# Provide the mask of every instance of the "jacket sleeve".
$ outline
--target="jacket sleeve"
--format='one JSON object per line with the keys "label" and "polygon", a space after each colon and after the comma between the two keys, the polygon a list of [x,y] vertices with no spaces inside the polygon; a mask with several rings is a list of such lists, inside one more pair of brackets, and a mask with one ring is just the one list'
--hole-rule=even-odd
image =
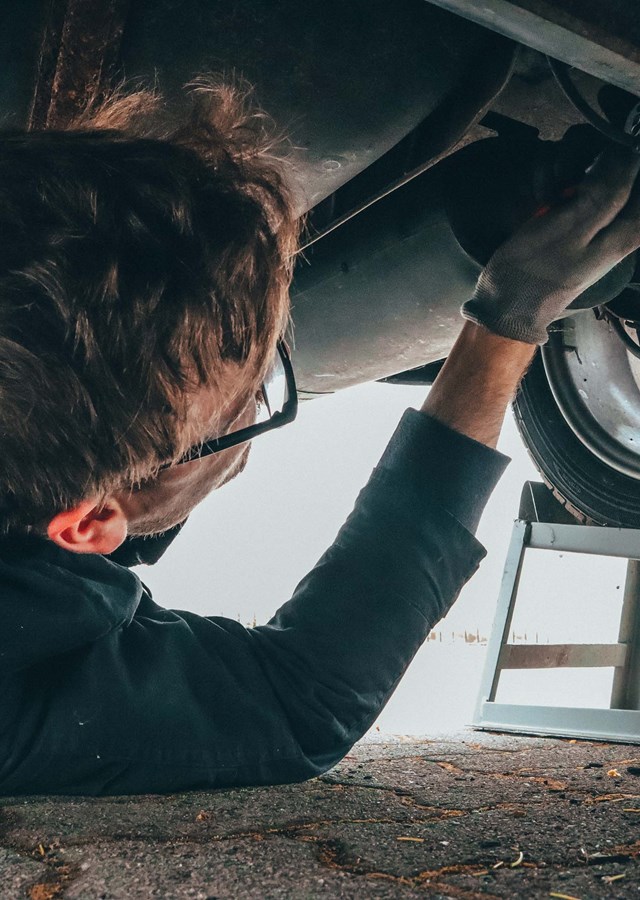
{"label": "jacket sleeve", "polygon": [[[4,793],[116,794],[290,782],[318,775],[339,761],[375,720],[431,628],[446,612],[484,555],[484,549],[449,509],[443,486],[433,487],[437,472],[422,476],[407,461],[422,448],[424,465],[429,469],[430,422],[425,416],[414,435],[404,421],[332,546],[268,623],[250,630],[231,620],[161,609],[146,591],[131,621],[85,647],[43,663],[15,676],[7,687],[16,716],[0,768],[0,790]],[[468,475],[494,483],[504,466],[503,457],[477,445],[467,447]],[[453,446],[461,436],[448,432]]]}

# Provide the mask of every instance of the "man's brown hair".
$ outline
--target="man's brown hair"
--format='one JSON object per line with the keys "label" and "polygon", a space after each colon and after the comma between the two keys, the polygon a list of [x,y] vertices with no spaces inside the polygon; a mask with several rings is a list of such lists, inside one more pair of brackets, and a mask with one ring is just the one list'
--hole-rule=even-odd
{"label": "man's brown hair", "polygon": [[261,114],[252,111],[239,89],[204,80],[190,87],[191,108],[187,120],[176,126],[162,124],[162,98],[150,91],[118,92],[103,102],[91,104],[65,132],[4,132],[0,139],[0,530],[6,533],[36,526],[87,498],[139,483],[184,452],[185,423],[190,397],[201,385],[215,388],[224,366],[235,363],[257,386],[287,321],[289,284],[298,231],[296,216]]}

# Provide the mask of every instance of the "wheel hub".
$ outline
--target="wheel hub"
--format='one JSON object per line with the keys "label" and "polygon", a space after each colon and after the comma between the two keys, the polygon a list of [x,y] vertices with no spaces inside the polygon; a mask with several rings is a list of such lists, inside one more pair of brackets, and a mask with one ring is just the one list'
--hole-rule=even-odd
{"label": "wheel hub", "polygon": [[593,311],[585,310],[557,323],[547,344],[542,349],[542,359],[552,392],[562,414],[576,436],[594,455],[616,471],[640,481],[640,360],[628,351],[610,322],[603,318],[598,319]]}

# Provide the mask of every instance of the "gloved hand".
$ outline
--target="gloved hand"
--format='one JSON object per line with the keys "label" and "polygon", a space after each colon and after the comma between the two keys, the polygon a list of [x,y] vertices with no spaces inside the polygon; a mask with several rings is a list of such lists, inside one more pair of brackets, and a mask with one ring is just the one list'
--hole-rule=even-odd
{"label": "gloved hand", "polygon": [[636,186],[636,177],[640,169],[640,155],[621,148],[613,147],[604,152],[589,170],[572,197],[538,218],[531,219],[496,251],[480,275],[474,294],[462,307],[463,316],[483,326],[493,333],[525,343],[540,344],[547,342],[547,326],[562,316],[569,304],[627,256],[640,247],[640,180]]}

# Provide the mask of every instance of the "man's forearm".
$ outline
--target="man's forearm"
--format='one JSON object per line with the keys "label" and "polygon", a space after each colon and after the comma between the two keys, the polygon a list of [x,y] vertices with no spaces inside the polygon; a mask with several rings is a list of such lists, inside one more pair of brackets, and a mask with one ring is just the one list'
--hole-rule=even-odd
{"label": "man's forearm", "polygon": [[422,407],[422,411],[455,430],[491,447],[496,447],[506,410],[514,395],[521,380],[533,358],[537,346],[497,336],[478,325],[466,322],[445,364]]}

